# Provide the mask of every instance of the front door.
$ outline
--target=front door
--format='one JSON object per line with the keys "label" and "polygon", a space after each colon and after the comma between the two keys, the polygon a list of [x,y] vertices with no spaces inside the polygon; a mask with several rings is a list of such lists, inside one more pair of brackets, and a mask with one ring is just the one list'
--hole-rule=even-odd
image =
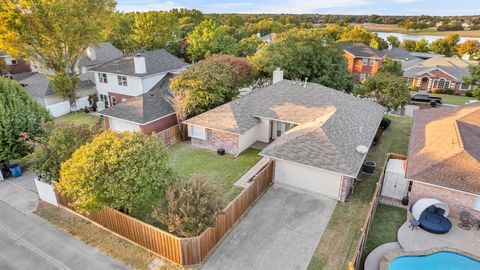
{"label": "front door", "polygon": [[428,89],[429,78],[425,77],[421,79],[420,90],[424,91]]}

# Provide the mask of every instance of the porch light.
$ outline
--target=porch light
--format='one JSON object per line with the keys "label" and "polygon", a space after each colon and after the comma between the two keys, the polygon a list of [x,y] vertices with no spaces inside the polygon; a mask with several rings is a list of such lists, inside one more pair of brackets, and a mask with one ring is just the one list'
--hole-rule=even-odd
{"label": "porch light", "polygon": [[480,211],[480,196],[478,197],[477,197],[474,204],[473,209],[477,211]]}

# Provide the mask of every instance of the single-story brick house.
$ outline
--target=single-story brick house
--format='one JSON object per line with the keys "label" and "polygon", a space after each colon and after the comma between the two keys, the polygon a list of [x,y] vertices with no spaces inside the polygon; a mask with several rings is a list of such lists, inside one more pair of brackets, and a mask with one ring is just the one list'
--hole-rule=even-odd
{"label": "single-story brick house", "polygon": [[480,199],[480,180],[479,176],[480,168],[480,103],[475,103],[467,105],[448,108],[417,110],[415,112],[410,137],[406,170],[406,178],[411,181],[409,196],[412,203],[423,197],[435,198],[449,205],[451,215],[457,216],[462,210],[475,211],[474,206],[475,201]]}
{"label": "single-story brick house", "polygon": [[259,155],[275,160],[275,182],[341,201],[345,200],[355,177],[359,174],[366,155],[366,151],[370,146],[386,109],[372,101],[355,97],[315,83],[306,83],[284,80],[278,69],[274,74],[274,84],[255,91],[242,97],[185,121],[188,126],[188,130],[192,145],[215,150],[222,148],[228,153],[237,155],[258,141],[269,144]]}
{"label": "single-story brick house", "polygon": [[147,134],[155,134],[176,125],[177,121],[175,112],[168,100],[170,94],[169,81],[175,75],[168,73],[151,89],[146,93],[140,96],[129,99],[116,105],[101,111],[100,113],[103,117],[104,123],[106,128],[118,131],[135,131]]}
{"label": "single-story brick house", "polygon": [[429,59],[409,67],[404,70],[404,77],[408,83],[409,86],[417,86],[420,91],[430,91],[435,88],[448,89],[452,89],[458,94],[463,94],[468,90],[474,89],[474,85],[470,85],[464,82],[463,78],[469,75],[468,67],[476,63],[466,61],[457,57],[434,57],[436,58]]}

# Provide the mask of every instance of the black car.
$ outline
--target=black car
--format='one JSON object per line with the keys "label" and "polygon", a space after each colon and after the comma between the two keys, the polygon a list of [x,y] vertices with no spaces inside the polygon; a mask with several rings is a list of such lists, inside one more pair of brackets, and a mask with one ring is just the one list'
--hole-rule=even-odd
{"label": "black car", "polygon": [[418,93],[411,96],[411,101],[413,104],[417,103],[427,103],[431,105],[432,107],[436,107],[438,104],[442,104],[443,102],[441,97],[437,97],[431,96],[427,94],[423,93]]}

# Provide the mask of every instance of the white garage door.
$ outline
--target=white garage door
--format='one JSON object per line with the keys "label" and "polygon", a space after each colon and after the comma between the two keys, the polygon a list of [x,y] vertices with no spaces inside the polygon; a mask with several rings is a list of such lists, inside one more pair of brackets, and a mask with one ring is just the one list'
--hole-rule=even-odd
{"label": "white garage door", "polygon": [[304,190],[326,196],[337,199],[339,199],[340,188],[341,184],[341,174],[326,171],[291,162],[281,161],[277,160],[275,164],[275,181]]}
{"label": "white garage door", "polygon": [[135,123],[124,121],[117,119],[109,118],[110,124],[110,129],[116,131],[139,131],[139,125]]}

